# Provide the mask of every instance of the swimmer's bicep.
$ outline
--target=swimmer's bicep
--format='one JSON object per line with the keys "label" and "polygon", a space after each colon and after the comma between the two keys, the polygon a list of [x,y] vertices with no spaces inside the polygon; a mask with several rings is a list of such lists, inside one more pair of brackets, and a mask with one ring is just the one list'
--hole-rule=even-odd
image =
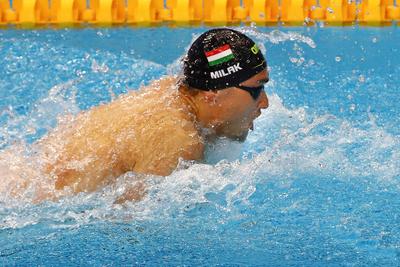
{"label": "swimmer's bicep", "polygon": [[183,153],[179,156],[185,160],[187,160],[202,161],[204,157],[204,144],[201,142],[191,142],[183,151]]}
{"label": "swimmer's bicep", "polygon": [[177,152],[174,157],[174,165],[173,163],[174,170],[177,166],[178,162],[182,159],[188,161],[195,161],[199,162],[203,160],[204,156],[204,145],[201,141],[195,142],[194,140],[190,140],[180,148]]}
{"label": "swimmer's bicep", "polygon": [[204,156],[204,147],[203,143],[199,142],[194,142],[191,139],[190,142],[184,142],[186,141],[181,142],[179,146],[169,147],[169,150],[164,152],[162,156],[159,157],[154,161],[151,163],[153,171],[151,172],[158,175],[166,176],[171,174],[176,168],[180,159],[191,161],[191,160],[196,161],[201,161]]}

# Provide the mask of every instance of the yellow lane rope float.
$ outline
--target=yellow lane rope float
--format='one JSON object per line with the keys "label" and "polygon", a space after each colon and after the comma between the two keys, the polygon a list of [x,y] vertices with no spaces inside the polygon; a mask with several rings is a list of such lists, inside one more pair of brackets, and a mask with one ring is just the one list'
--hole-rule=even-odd
{"label": "yellow lane rope float", "polygon": [[380,25],[400,21],[400,9],[394,0],[282,0],[164,0],[54,0],[0,0],[0,24],[4,25],[11,24],[75,24],[83,23],[96,24],[140,24],[166,22],[185,23],[243,23],[254,22],[258,25],[279,23],[293,25],[318,21],[333,25],[351,23],[356,21],[362,24]]}

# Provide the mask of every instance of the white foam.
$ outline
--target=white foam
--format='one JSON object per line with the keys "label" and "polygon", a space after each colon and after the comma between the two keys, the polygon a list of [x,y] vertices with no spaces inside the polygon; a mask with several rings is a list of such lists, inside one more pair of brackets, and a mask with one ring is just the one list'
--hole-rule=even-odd
{"label": "white foam", "polygon": [[[182,162],[179,168],[168,177],[146,176],[147,193],[142,201],[120,205],[113,204],[127,184],[133,183],[137,178],[132,172],[119,177],[116,185],[110,186],[99,192],[64,198],[55,203],[49,202],[38,205],[28,204],[24,202],[4,205],[0,205],[1,222],[0,229],[22,227],[45,220],[50,222],[55,227],[74,227],[97,219],[112,220],[157,219],[163,216],[175,216],[203,203],[210,203],[220,210],[231,211],[237,202],[246,202],[255,191],[257,184],[264,183],[270,179],[280,179],[285,183],[290,183],[299,174],[330,176],[340,179],[349,179],[362,176],[375,176],[378,182],[398,183],[400,151],[399,138],[388,133],[372,120],[362,129],[354,126],[348,121],[337,118],[331,115],[309,115],[304,108],[287,109],[277,95],[270,95],[270,107],[256,122],[256,129],[254,133],[250,133],[249,142],[244,143],[248,150],[259,149],[250,157],[237,155],[233,158],[228,148],[230,143],[225,140],[221,143],[222,148],[217,157],[212,155],[215,164],[190,163]],[[356,147],[360,153],[348,153],[351,146]],[[245,149],[241,145],[239,150]]]}
{"label": "white foam", "polygon": [[289,32],[284,32],[277,30],[273,30],[267,33],[261,32],[258,28],[252,27],[241,27],[238,29],[253,39],[257,40],[261,43],[265,43],[267,41],[273,44],[278,44],[284,42],[295,42],[307,44],[310,48],[315,48],[317,47],[314,41],[309,37],[301,34],[297,32],[287,31]]}
{"label": "white foam", "polygon": [[39,129],[44,129],[48,130],[53,128],[57,123],[58,118],[62,116],[79,112],[79,109],[76,103],[76,89],[75,85],[79,82],[79,79],[75,79],[55,86],[50,89],[47,96],[36,102],[28,115],[17,115],[11,107],[10,107],[2,113],[8,115],[5,125],[1,128],[0,133],[2,140],[1,144],[3,147],[16,142],[22,142],[26,139],[28,135],[35,135]]}
{"label": "white foam", "polygon": [[[258,184],[264,183],[270,179],[277,179],[288,185],[299,175],[331,176],[340,179],[369,176],[375,177],[377,182],[398,184],[400,152],[400,142],[399,137],[392,135],[377,125],[373,116],[363,125],[354,125],[351,121],[338,118],[330,114],[319,115],[311,113],[305,108],[287,108],[278,95],[272,93],[269,97],[270,107],[255,121],[255,131],[251,133],[244,144],[222,140],[208,151],[207,163],[192,163],[182,162],[176,171],[164,178],[150,175],[146,176],[147,193],[142,201],[121,204],[113,204],[128,184],[134,183],[137,177],[134,173],[128,173],[119,177],[116,184],[90,194],[82,193],[75,196],[63,198],[56,202],[48,202],[36,205],[22,200],[0,199],[0,229],[23,227],[45,221],[56,227],[74,227],[97,220],[114,220],[157,219],[183,214],[194,207],[205,203],[223,211],[233,211],[236,202],[246,202],[254,193]],[[27,132],[34,133],[38,127],[52,128],[58,117],[79,112],[74,95],[76,83],[83,77],[58,85],[50,90],[49,95],[36,104],[33,112],[28,116],[19,116],[10,108],[3,111],[8,120],[1,133],[7,144],[15,140],[22,140]],[[260,33],[256,28],[239,28],[261,42],[267,41],[274,44],[290,41],[304,43],[313,48],[317,47],[311,38],[296,33],[285,33],[278,31],[267,33]],[[136,77],[142,77],[149,68],[165,68],[154,63],[145,61],[135,61],[131,67]],[[166,68],[169,73],[176,74],[180,68],[180,58]],[[103,73],[112,71],[105,65],[97,63],[91,69],[97,73]],[[25,200],[29,200],[32,188],[25,193]],[[269,86],[274,86],[273,80]]]}

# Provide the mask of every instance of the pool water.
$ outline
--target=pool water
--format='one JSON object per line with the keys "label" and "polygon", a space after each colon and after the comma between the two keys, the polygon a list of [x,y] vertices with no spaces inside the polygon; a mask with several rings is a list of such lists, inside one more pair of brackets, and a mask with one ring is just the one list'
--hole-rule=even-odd
{"label": "pool water", "polygon": [[[132,172],[119,177],[117,185],[108,187],[98,192],[67,197],[57,202],[30,203],[28,191],[23,202],[0,196],[0,265],[87,266],[133,266],[400,266],[400,98],[398,93],[400,82],[400,32],[397,27],[379,28],[327,28],[320,26],[291,28],[245,27],[240,29],[257,41],[266,55],[270,71],[270,82],[266,88],[271,105],[255,123],[255,129],[243,144],[222,140],[208,149],[207,163],[184,164],[166,178],[149,176],[147,180],[148,193],[142,201],[123,205],[113,204],[124,181],[133,177]],[[164,75],[171,75],[180,73],[180,60],[194,38],[207,28],[161,28],[49,29],[30,31],[12,29],[0,31],[0,149],[12,149],[15,144],[22,144],[27,154],[31,144],[55,127],[57,120],[110,101],[117,96]]]}

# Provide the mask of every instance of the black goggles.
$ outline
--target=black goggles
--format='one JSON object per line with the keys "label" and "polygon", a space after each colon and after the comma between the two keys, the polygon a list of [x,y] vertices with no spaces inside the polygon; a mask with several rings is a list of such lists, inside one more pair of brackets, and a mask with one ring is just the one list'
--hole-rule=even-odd
{"label": "black goggles", "polygon": [[269,79],[265,79],[258,82],[262,85],[255,87],[250,87],[238,85],[234,86],[240,89],[244,90],[250,94],[254,100],[257,100],[259,97],[261,93],[264,89],[265,84],[269,81]]}

